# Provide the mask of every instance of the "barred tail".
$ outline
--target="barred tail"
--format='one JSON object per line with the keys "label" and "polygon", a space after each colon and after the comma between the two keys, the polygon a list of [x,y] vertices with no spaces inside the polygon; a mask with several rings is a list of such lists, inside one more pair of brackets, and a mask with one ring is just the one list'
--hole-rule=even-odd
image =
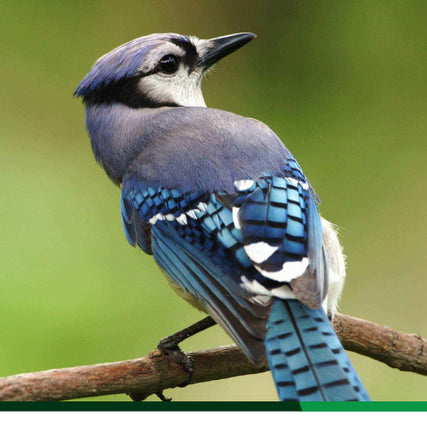
{"label": "barred tail", "polygon": [[267,326],[267,333],[265,339],[266,352],[269,365],[276,385],[280,400],[285,401],[363,401],[370,400],[368,395],[322,308],[315,310],[310,309],[297,300],[285,300],[275,299]]}

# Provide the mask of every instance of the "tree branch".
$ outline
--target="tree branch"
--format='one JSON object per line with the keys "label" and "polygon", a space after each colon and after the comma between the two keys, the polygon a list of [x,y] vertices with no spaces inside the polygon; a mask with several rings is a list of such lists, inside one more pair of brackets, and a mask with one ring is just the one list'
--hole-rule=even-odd
{"label": "tree branch", "polygon": [[333,320],[333,326],[345,349],[361,354],[385,363],[391,367],[404,371],[409,371],[427,376],[427,340],[416,334],[409,334],[365,320],[338,313]]}
{"label": "tree branch", "polygon": [[[126,393],[136,393],[143,399],[154,393],[160,393],[165,389],[177,387],[186,382],[188,378],[187,373],[171,357],[156,349],[145,357],[126,361],[43,371],[0,378],[0,401],[55,401],[102,395]],[[408,334],[364,320],[345,315],[337,314],[334,318],[333,325],[345,348],[386,363],[390,366],[402,370],[427,375],[427,341],[419,335]],[[237,346],[233,345],[189,353],[194,363],[194,372],[191,380],[191,384],[263,372],[269,369],[267,365],[257,367],[250,363],[246,357]]]}

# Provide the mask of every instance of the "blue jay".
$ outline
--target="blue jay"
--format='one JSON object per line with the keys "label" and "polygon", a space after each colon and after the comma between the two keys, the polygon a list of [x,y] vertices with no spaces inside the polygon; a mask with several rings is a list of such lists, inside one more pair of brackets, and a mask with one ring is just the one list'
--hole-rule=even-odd
{"label": "blue jay", "polygon": [[130,244],[153,256],[178,294],[199,309],[204,311],[230,335],[254,364],[260,364],[267,360],[274,379],[280,400],[315,401],[370,400],[328,319],[334,314],[345,277],[344,256],[334,227],[318,214],[318,198],[295,158],[270,128],[259,121],[217,109],[207,108],[201,90],[202,77],[214,63],[241,47],[255,37],[253,33],[240,33],[207,40],[171,33],[141,37],[120,46],[98,59],[76,89],[75,96],[82,97],[86,108],[86,125],[95,156],[113,182],[121,187],[121,212],[124,231]]}

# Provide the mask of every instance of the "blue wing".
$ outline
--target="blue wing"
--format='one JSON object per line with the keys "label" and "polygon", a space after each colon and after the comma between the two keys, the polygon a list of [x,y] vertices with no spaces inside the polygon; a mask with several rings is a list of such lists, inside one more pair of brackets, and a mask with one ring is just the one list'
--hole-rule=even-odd
{"label": "blue wing", "polygon": [[266,277],[275,281],[288,284],[297,298],[311,308],[319,308],[327,292],[327,258],[323,248],[323,239],[322,228],[315,200],[315,196],[295,159],[290,156],[281,176],[267,176],[255,182],[246,180],[236,184],[241,190],[234,206],[236,223],[241,230],[244,248],[256,268]]}
{"label": "blue wing", "polygon": [[157,263],[175,283],[198,300],[206,310],[233,338],[253,363],[260,364],[267,357],[281,400],[363,400],[369,398],[320,305],[327,290],[327,261],[323,246],[322,230],[314,194],[295,160],[290,155],[287,163],[279,173],[263,176],[256,180],[243,180],[235,182],[235,194],[212,193],[155,187],[134,175],[127,177],[122,183],[122,217],[126,236],[132,245],[138,244],[145,252],[153,254]]}
{"label": "blue wing", "polygon": [[[278,176],[266,175],[256,181],[238,181],[235,194],[192,192],[183,192],[178,189],[153,188],[135,176],[129,176],[124,180],[122,190],[122,220],[128,241],[133,245],[139,245],[145,252],[153,254],[157,262],[173,281],[200,301],[212,317],[228,331],[254,362],[259,363],[265,356],[263,341],[272,296],[285,297],[292,296],[291,290],[303,301],[313,302],[312,294],[316,293],[316,301],[320,306],[324,284],[317,285],[311,272],[316,270],[308,260],[322,251],[321,229],[319,224],[311,222],[310,209],[318,216],[317,209],[307,182],[298,165],[291,156],[288,162]],[[320,248],[309,248],[310,235],[320,234]],[[265,256],[265,248],[275,252]],[[306,272],[307,279],[302,280],[300,276]],[[290,263],[292,268],[282,271]],[[308,285],[314,282],[314,291]]]}
{"label": "blue wing", "polygon": [[[169,277],[185,291],[193,295],[206,309],[211,316],[228,331],[254,363],[260,364],[265,358],[265,351],[263,341],[271,301],[251,293],[241,284],[242,280],[268,282],[252,265],[242,246],[240,231],[234,227],[231,211],[222,205],[213,194],[190,192],[185,193],[175,190],[145,188],[144,184],[135,177],[130,177],[123,182],[122,195],[122,216],[126,234],[131,244],[137,244],[149,253],[153,253],[156,261]],[[144,226],[145,232],[138,231],[136,217]]]}

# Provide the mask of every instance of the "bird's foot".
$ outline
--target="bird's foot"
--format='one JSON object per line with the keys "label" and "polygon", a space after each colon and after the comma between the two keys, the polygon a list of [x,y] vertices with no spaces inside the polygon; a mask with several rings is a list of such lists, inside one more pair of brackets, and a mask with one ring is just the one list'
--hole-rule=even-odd
{"label": "bird's foot", "polygon": [[[160,341],[157,347],[160,350],[165,354],[169,356],[187,372],[188,376],[186,381],[179,385],[179,387],[183,387],[187,386],[191,382],[193,374],[193,361],[191,357],[182,351],[176,343],[175,336],[173,335],[165,338]],[[139,402],[145,400],[148,396],[147,394],[138,392],[131,392],[127,395],[134,401],[138,401]],[[168,398],[164,396],[163,392],[155,392],[156,396],[163,402],[167,402],[172,400],[172,398]]]}
{"label": "bird's foot", "polygon": [[[161,340],[157,347],[159,349],[169,356],[186,371],[188,375],[187,380],[183,383],[178,386],[184,387],[191,383],[192,378],[193,374],[193,361],[191,357],[187,354],[183,352],[174,339],[174,334]],[[160,396],[158,397],[163,400]]]}
{"label": "bird's foot", "polygon": [[191,383],[193,372],[193,361],[189,355],[185,353],[180,349],[179,344],[186,339],[212,326],[216,323],[211,317],[206,317],[200,321],[176,333],[164,338],[159,342],[158,347],[161,350],[166,354],[170,355],[188,374],[187,380],[179,386],[184,387]]}
{"label": "bird's foot", "polygon": [[[187,380],[183,383],[179,387],[184,387],[191,383],[193,375],[193,361],[191,357],[180,349],[179,344],[184,340],[212,326],[216,323],[211,317],[206,317],[200,321],[174,334],[164,338],[158,344],[157,348],[169,356],[187,372],[188,376]],[[148,396],[146,394],[137,392],[130,392],[132,393],[127,393],[132,400],[137,401],[145,400]],[[168,401],[173,400],[170,398],[166,398],[161,391],[154,394],[156,394],[161,401]]]}
{"label": "bird's foot", "polygon": [[[146,399],[149,395],[145,394],[147,393],[134,392],[130,392],[126,394],[135,402],[140,402]],[[172,398],[166,398],[163,394],[162,392],[155,392],[156,396],[162,401],[167,402],[172,400]]]}
{"label": "bird's foot", "polygon": [[156,395],[161,401],[166,402],[172,401],[172,398],[166,398],[162,392],[158,392],[154,394],[156,394]]}

